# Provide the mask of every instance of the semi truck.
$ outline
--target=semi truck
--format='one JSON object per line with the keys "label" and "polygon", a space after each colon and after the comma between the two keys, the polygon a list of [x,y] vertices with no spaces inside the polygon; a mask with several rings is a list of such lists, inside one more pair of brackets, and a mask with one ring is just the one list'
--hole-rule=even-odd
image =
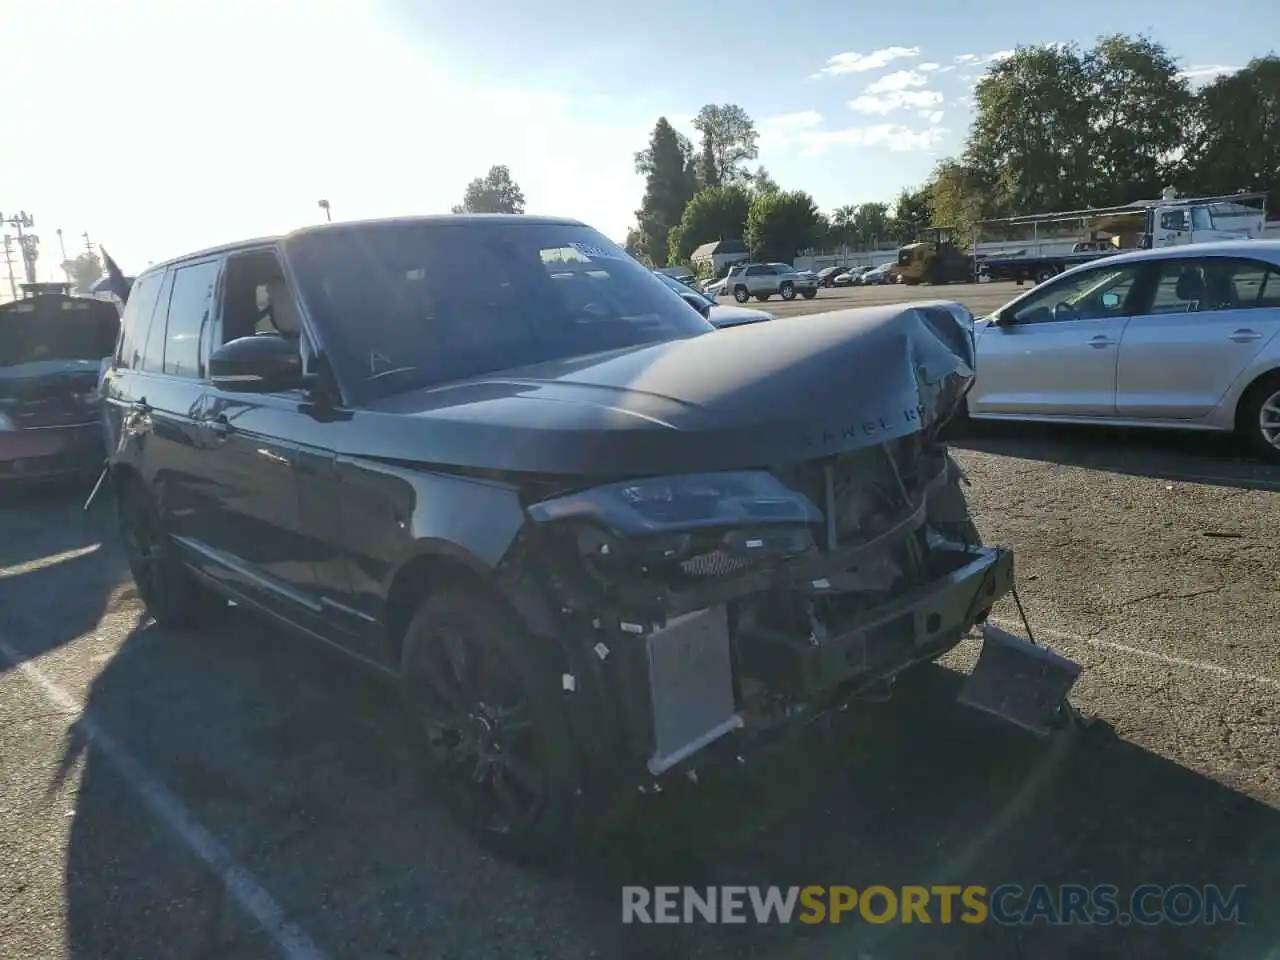
{"label": "semi truck", "polygon": [[1171,187],[1159,199],[1106,208],[1087,208],[982,221],[976,224],[971,250],[965,251],[955,242],[953,227],[935,227],[921,232],[916,241],[899,247],[895,271],[905,284],[968,282],[987,280],[1044,281],[1072,266],[1129,249],[1159,247],[1212,240],[1262,237],[1266,230],[1265,193],[1242,193],[1213,197],[1179,198]]}
{"label": "semi truck", "polygon": [[1158,199],[1107,208],[1089,208],[984,221],[977,224],[970,256],[975,279],[1042,282],[1075,265],[1131,249],[1148,249],[1206,241],[1262,237],[1266,229],[1265,193],[1242,193],[1211,197],[1179,198],[1171,187]]}

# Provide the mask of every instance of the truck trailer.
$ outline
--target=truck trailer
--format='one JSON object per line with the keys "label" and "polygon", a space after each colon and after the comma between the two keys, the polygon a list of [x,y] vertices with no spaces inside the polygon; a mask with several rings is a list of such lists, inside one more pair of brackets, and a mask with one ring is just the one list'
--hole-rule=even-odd
{"label": "truck trailer", "polygon": [[1241,193],[1213,197],[1179,198],[1171,187],[1160,199],[1107,208],[1089,208],[984,221],[977,223],[971,253],[975,279],[1028,281],[1040,283],[1073,266],[1131,249],[1148,249],[1198,242],[1261,237],[1266,229],[1265,193]]}

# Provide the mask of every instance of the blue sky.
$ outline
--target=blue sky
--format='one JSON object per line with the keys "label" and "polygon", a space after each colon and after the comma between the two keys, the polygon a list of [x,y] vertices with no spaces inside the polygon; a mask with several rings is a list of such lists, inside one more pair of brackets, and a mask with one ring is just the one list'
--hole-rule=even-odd
{"label": "blue sky", "polygon": [[1244,64],[1280,35],[1280,4],[1270,0],[1219,0],[1207,22],[1202,3],[1039,2],[1017,8],[927,1],[855,6],[794,0],[785,4],[490,0],[473,6],[432,0],[356,0],[326,5],[290,0],[167,0],[43,0],[0,6],[0,36],[5,36],[8,132],[31,131],[32,149],[0,149],[0,212],[28,209],[43,240],[42,274],[53,276],[58,260],[54,228],[75,236],[86,230],[128,269],[212,243],[289,229],[322,216],[315,201],[328,198],[336,218],[443,212],[459,200],[466,183],[495,163],[508,163],[534,211],[579,217],[621,240],[643,189],[630,160],[660,114],[683,128],[704,102],[738,102],[755,118],[762,134],[760,160],[784,187],[808,189],[823,208],[893,198],[901,188],[922,182],[937,159],[958,150],[970,118],[969,87],[993,59],[1021,44],[1093,40],[1100,32],[1150,33],[1200,79]]}

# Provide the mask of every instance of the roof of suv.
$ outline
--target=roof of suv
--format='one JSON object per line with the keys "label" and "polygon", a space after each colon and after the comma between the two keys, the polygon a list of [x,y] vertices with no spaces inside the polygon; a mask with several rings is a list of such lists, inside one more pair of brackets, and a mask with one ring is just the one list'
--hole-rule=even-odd
{"label": "roof of suv", "polygon": [[263,236],[226,243],[176,256],[149,266],[142,273],[150,273],[167,268],[171,264],[220,254],[246,248],[267,246],[289,238],[314,233],[341,232],[362,227],[411,224],[451,226],[467,223],[506,222],[532,225],[587,226],[581,222],[570,218],[535,216],[519,214],[438,214],[402,217],[378,218],[308,225],[283,234]]}

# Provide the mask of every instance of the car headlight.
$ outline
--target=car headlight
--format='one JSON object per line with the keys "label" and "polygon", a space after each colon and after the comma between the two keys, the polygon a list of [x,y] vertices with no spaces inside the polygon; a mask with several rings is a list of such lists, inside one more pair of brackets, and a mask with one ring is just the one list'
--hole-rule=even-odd
{"label": "car headlight", "polygon": [[623,535],[649,534],[677,528],[717,527],[766,523],[821,523],[823,515],[807,497],[789,489],[771,474],[763,471],[735,471],[653,477],[604,485],[533,504],[528,513],[537,522],[576,519],[592,520]]}

